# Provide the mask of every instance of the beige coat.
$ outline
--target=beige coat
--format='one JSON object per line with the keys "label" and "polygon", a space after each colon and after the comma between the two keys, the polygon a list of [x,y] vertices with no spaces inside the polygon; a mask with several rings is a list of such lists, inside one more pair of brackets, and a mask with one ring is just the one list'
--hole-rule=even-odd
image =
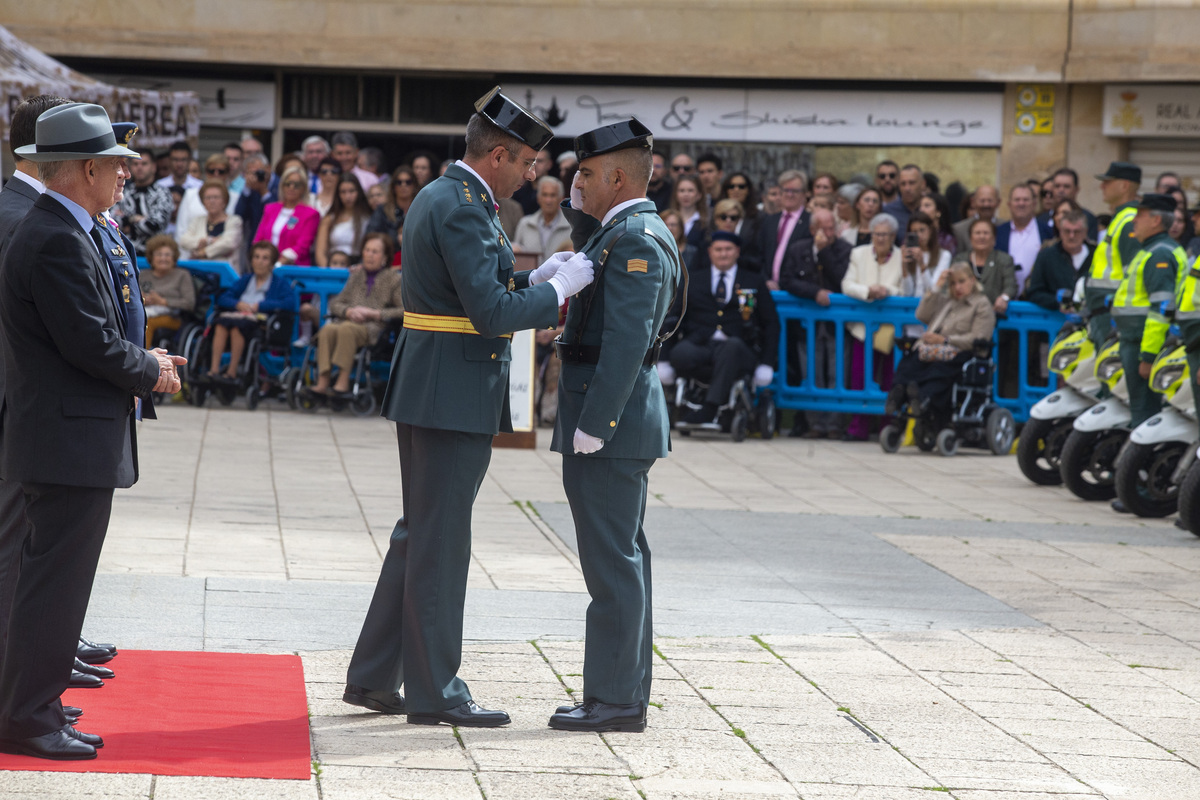
{"label": "beige coat", "polygon": [[341,320],[349,308],[355,306],[364,306],[381,311],[382,320],[365,323],[369,333],[369,343],[374,344],[378,339],[386,323],[403,317],[401,294],[401,274],[399,270],[385,267],[377,273],[374,284],[370,291],[367,290],[367,271],[361,268],[352,272],[341,292],[330,298],[328,305],[329,313]]}
{"label": "beige coat", "polygon": [[927,293],[920,302],[916,311],[916,318],[930,326],[930,331],[944,335],[949,343],[961,350],[971,350],[976,339],[991,339],[995,326],[995,315],[992,305],[977,283],[974,290],[962,300],[953,299],[946,290],[937,290]]}
{"label": "beige coat", "polygon": [[[855,247],[851,252],[849,264],[841,285],[842,294],[868,303],[868,290],[871,285],[879,284],[887,288],[889,296],[899,295],[903,272],[902,254],[900,248],[893,246],[890,258],[881,264],[877,261],[872,244]],[[865,340],[865,325],[861,323],[850,323],[847,328],[851,335],[860,342]]]}

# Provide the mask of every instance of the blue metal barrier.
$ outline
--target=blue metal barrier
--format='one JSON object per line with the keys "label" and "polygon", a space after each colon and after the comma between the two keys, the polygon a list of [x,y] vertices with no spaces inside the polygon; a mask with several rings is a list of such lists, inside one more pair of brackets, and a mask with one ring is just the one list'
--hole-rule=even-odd
{"label": "blue metal barrier", "polygon": [[300,295],[313,294],[319,299],[321,319],[328,313],[328,301],[330,297],[341,292],[350,274],[348,269],[340,268],[325,268],[306,266],[283,266],[275,268],[275,274],[290,280]]}
{"label": "blue metal barrier", "polygon": [[[780,320],[779,365],[772,388],[777,406],[789,409],[872,414],[884,414],[886,392],[873,380],[875,355],[869,344],[879,326],[893,325],[898,338],[905,324],[920,324],[915,315],[918,298],[894,297],[867,303],[838,294],[830,294],[831,303],[827,307],[778,291],[773,293]],[[993,356],[995,363],[993,393],[995,402],[1011,411],[1017,421],[1025,421],[1033,404],[1053,390],[1051,383],[1043,378],[1044,359],[1030,357],[1030,339],[1035,334],[1044,334],[1049,342],[1066,321],[1061,313],[1047,311],[1028,302],[1010,302],[1006,317],[997,320],[997,332],[993,338]],[[837,371],[834,387],[823,388],[815,385],[811,369],[805,369],[800,377],[789,373],[788,343],[799,327],[803,329],[804,364],[814,364],[816,358],[817,326],[819,322],[833,322]],[[845,326],[853,322],[863,323],[866,329],[864,353],[864,389],[855,390],[848,387],[849,373],[850,334]],[[1010,350],[1014,350],[1018,360],[1018,376],[1015,397],[1000,394],[1006,367],[1011,370]],[[1000,353],[1000,339],[1006,342],[1004,358]],[[894,347],[890,358],[899,360],[900,354]],[[1013,338],[1017,340],[1016,347],[1007,343]]]}
{"label": "blue metal barrier", "polygon": [[[230,288],[240,277],[239,273],[227,262],[200,260],[184,260],[178,262],[178,266],[191,272],[196,273],[218,275],[221,289]],[[147,260],[143,255],[137,258],[139,272],[150,268]]]}

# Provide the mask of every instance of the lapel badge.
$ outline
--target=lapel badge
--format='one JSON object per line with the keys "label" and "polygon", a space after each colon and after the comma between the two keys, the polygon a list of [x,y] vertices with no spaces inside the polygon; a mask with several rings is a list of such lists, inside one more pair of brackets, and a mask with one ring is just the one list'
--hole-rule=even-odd
{"label": "lapel badge", "polygon": [[118,254],[118,248],[112,248],[111,247],[110,252],[113,256],[117,256]]}
{"label": "lapel badge", "polygon": [[122,285],[122,290],[123,298],[125,303],[131,303],[131,290],[129,284]]}
{"label": "lapel badge", "polygon": [[515,291],[515,278],[509,278],[508,283],[508,291]]}

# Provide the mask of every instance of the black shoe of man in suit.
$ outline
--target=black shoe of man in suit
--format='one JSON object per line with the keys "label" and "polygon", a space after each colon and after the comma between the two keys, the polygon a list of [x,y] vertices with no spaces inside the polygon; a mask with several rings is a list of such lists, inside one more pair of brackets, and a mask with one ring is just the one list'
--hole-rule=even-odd
{"label": "black shoe of man in suit", "polygon": [[501,710],[490,710],[479,707],[472,699],[460,705],[443,711],[419,713],[409,712],[407,721],[411,724],[434,725],[444,722],[455,726],[470,727],[497,727],[509,724],[511,720],[508,714]]}
{"label": "black shoe of man in suit", "polygon": [[80,707],[67,706],[63,705],[62,709],[64,714],[68,716],[77,718],[83,716],[83,711]]}
{"label": "black shoe of man in suit", "polygon": [[98,735],[86,733],[76,730],[70,723],[61,730],[78,741],[82,742],[96,748],[100,748],[104,746],[102,738]]}
{"label": "black shoe of man in suit", "polygon": [[346,684],[343,696],[343,702],[362,707],[385,714],[400,715],[407,713],[404,697],[397,692],[391,692],[376,690],[371,690],[352,684]]}
{"label": "black shoe of man in suit", "polygon": [[52,760],[84,760],[97,758],[96,748],[77,739],[60,729],[44,735],[22,739],[0,739],[0,752],[23,755]]}
{"label": "black shoe of man in suit", "polygon": [[72,671],[68,686],[71,688],[99,688],[104,686],[104,681],[98,677],[73,670]]}
{"label": "black shoe of man in suit", "polygon": [[88,664],[102,664],[112,660],[117,654],[117,649],[115,645],[94,643],[80,636],[76,657]]}
{"label": "black shoe of man in suit", "polygon": [[86,663],[76,657],[73,669],[77,672],[103,679],[110,679],[115,677],[115,673],[111,669],[101,666],[94,665]]}
{"label": "black shoe of man in suit", "polygon": [[625,704],[608,704],[595,699],[588,699],[581,705],[566,713],[557,713],[551,716],[548,726],[559,730],[601,732],[607,731],[628,732],[643,732],[646,727],[646,709],[641,703]]}

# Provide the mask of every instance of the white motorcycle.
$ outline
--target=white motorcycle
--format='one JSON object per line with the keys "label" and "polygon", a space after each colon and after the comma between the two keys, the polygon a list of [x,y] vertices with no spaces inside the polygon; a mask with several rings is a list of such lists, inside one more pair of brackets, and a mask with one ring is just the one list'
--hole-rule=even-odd
{"label": "white motorcycle", "polygon": [[1066,488],[1082,499],[1090,501],[1110,500],[1117,494],[1114,486],[1116,460],[1130,433],[1128,426],[1132,418],[1120,359],[1118,342],[1114,340],[1107,344],[1096,358],[1094,374],[1098,381],[1109,388],[1111,396],[1092,406],[1075,418],[1072,430],[1063,445],[1059,463],[1061,477]]}

